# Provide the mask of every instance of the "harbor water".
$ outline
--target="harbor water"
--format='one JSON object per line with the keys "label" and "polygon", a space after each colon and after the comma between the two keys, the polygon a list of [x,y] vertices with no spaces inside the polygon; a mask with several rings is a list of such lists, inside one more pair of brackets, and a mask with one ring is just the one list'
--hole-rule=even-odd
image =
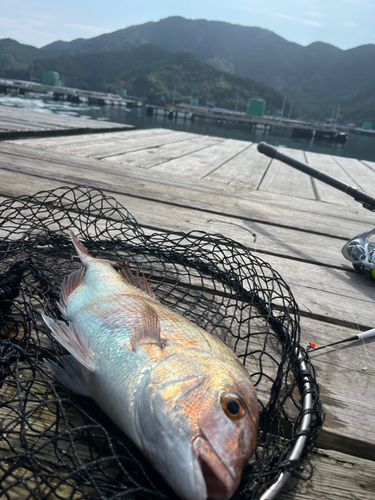
{"label": "harbor water", "polygon": [[138,129],[153,128],[164,128],[206,135],[256,142],[265,141],[277,147],[286,147],[319,153],[353,158],[375,162],[375,135],[365,135],[350,133],[347,141],[343,144],[338,144],[332,141],[321,141],[291,137],[291,128],[275,124],[271,126],[271,130],[267,131],[261,126],[254,129],[245,124],[241,124],[224,118],[216,119],[202,119],[196,118],[192,120],[182,114],[170,120],[164,113],[149,115],[145,106],[131,108],[109,105],[103,106],[91,105],[84,103],[76,104],[65,101],[59,101],[43,96],[15,96],[0,94],[0,106],[12,106],[45,112],[119,123],[133,125]]}

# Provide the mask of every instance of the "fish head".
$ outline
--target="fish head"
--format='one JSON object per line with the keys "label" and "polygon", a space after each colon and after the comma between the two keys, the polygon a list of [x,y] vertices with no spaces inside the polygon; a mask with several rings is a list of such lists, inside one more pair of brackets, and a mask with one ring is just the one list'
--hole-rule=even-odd
{"label": "fish head", "polygon": [[234,493],[239,485],[243,469],[255,450],[259,417],[259,408],[256,394],[249,375],[243,366],[239,363],[230,370],[226,367],[222,369],[216,364],[211,367],[212,359],[206,359],[203,364],[195,359],[175,370],[166,363],[161,364],[153,370],[142,388],[137,407],[136,416],[138,437],[142,443],[144,453],[183,500],[228,500]]}

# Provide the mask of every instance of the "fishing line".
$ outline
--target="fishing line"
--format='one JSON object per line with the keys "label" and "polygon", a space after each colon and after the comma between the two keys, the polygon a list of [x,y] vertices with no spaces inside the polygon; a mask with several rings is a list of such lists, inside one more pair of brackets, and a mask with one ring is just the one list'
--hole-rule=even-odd
{"label": "fishing line", "polygon": [[372,359],[370,355],[367,347],[365,342],[364,341],[363,337],[362,339],[362,343],[367,356],[370,362],[370,366],[375,369],[375,360]]}

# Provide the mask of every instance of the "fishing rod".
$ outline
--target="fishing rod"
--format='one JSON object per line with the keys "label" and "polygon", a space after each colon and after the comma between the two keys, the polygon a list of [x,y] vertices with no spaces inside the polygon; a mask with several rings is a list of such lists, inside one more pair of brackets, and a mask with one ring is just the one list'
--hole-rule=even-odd
{"label": "fishing rod", "polygon": [[[276,159],[321,181],[347,194],[363,205],[366,210],[375,211],[375,199],[355,187],[349,185],[332,176],[329,175],[291,156],[264,142],[260,142],[257,147],[259,152],[273,159]],[[375,243],[369,241],[369,237],[375,234],[375,229],[371,229],[356,236],[345,244],[342,249],[342,253],[345,258],[351,262],[355,270],[361,273],[375,277]]]}
{"label": "fishing rod", "polygon": [[259,152],[273,159],[279,160],[335,188],[346,193],[360,203],[367,209],[371,211],[375,211],[375,198],[373,198],[356,188],[345,183],[307,164],[296,159],[289,155],[282,152],[271,145],[264,142],[260,142],[257,147]]}
{"label": "fishing rod", "polygon": [[308,348],[308,350],[313,349],[314,352],[323,349],[345,343],[358,340],[363,340],[368,338],[375,337],[375,328],[374,328],[363,332],[362,332],[342,340],[327,344],[323,346],[318,347],[317,348],[315,343],[314,342],[310,342]]}

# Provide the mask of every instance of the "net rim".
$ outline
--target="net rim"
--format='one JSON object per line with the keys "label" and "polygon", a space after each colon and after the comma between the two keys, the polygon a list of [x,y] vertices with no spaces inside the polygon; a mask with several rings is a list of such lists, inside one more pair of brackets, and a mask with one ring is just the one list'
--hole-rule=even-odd
{"label": "net rim", "polygon": [[[285,326],[279,323],[277,315],[270,308],[269,312],[273,317],[274,321],[279,324],[278,333],[288,341],[291,355],[295,361],[294,370],[295,376],[299,378],[298,388],[301,398],[302,413],[299,425],[295,435],[295,443],[281,463],[277,467],[279,471],[273,483],[265,486],[265,491],[259,496],[259,500],[270,500],[276,497],[280,490],[285,485],[293,471],[297,468],[302,456],[308,451],[310,432],[314,430],[313,426],[314,402],[313,393],[315,376],[313,372],[313,368],[310,364],[308,355]],[[283,280],[277,271],[267,262],[258,256],[252,254],[251,250],[242,244],[223,235],[194,230],[186,233],[179,231],[159,231],[146,236],[142,229],[128,211],[112,196],[106,195],[99,189],[82,186],[64,186],[51,190],[43,190],[31,195],[26,195],[1,202],[0,207],[4,207],[7,203],[12,204],[16,201],[27,201],[43,194],[47,195],[57,192],[61,192],[64,188],[68,191],[85,189],[89,192],[100,193],[104,198],[113,200],[117,208],[121,208],[134,220],[137,229],[148,239],[152,239],[152,235],[181,236],[206,236],[211,241],[217,241],[224,244],[231,240],[236,247],[247,250],[256,261],[260,262],[270,268],[274,274],[279,276]],[[291,295],[292,293],[288,285],[286,285]],[[299,318],[298,309],[296,313]]]}
{"label": "net rim", "polygon": [[[301,392],[303,396],[302,405],[304,414],[297,432],[301,434],[297,439],[288,457],[288,462],[294,462],[298,465],[304,452],[307,440],[307,433],[310,428],[312,420],[313,406],[312,389],[310,381],[310,377],[312,376],[311,370],[305,360],[305,357],[300,347],[295,346],[294,351],[294,355],[297,360],[299,368],[299,374],[303,374]],[[270,500],[274,499],[288,480],[291,475],[291,470],[282,471],[277,478],[262,495],[259,500]]]}

